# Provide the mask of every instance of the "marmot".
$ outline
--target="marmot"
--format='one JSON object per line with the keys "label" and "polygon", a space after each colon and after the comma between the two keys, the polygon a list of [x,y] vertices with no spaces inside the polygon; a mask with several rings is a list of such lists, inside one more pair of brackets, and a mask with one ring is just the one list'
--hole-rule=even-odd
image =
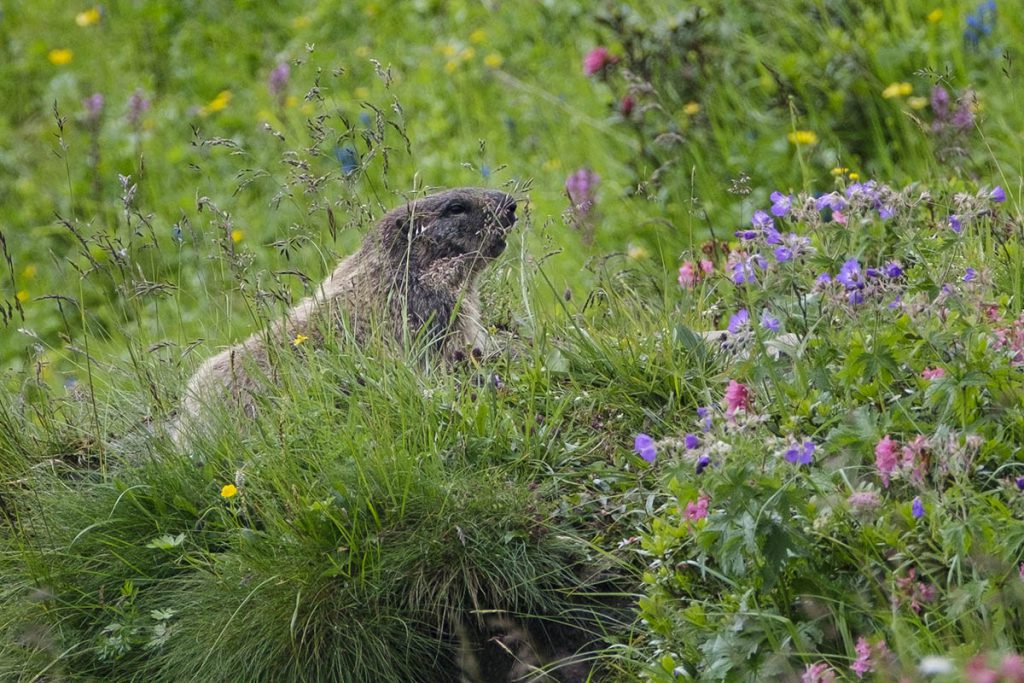
{"label": "marmot", "polygon": [[303,299],[282,319],[203,363],[187,384],[173,436],[178,441],[183,427],[202,414],[204,402],[229,397],[252,417],[260,383],[273,378],[270,345],[279,353],[290,349],[299,338],[310,344],[319,342],[326,325],[347,325],[357,340],[365,340],[374,324],[385,325],[384,333],[400,341],[419,339],[442,357],[450,358],[482,346],[487,338],[480,322],[480,302],[475,280],[486,265],[505,250],[507,234],[516,220],[516,199],[505,193],[489,189],[459,188],[420,198],[385,214],[366,236],[360,248],[338,265],[313,296]]}

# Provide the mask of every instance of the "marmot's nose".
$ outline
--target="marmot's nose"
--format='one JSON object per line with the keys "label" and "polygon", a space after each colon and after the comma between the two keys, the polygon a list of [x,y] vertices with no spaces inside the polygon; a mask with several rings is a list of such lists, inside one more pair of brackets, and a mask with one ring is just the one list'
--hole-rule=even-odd
{"label": "marmot's nose", "polygon": [[506,227],[510,227],[516,222],[516,215],[517,201],[510,195],[501,193],[496,203],[495,214],[502,226]]}

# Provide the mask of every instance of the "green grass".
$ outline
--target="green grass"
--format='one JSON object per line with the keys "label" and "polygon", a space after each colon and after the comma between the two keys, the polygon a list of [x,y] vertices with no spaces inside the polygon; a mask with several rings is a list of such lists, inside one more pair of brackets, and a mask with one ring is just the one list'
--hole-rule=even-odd
{"label": "green grass", "polygon": [[[1005,655],[1024,650],[1020,465],[1022,256],[1020,71],[1014,54],[1024,23],[1005,1],[976,46],[964,38],[975,2],[784,3],[765,13],[737,0],[679,6],[671,3],[322,2],[107,4],[94,16],[60,2],[0,7],[0,205],[0,368],[0,678],[15,680],[452,680],[460,627],[498,610],[583,642],[604,680],[792,680],[817,663],[850,680],[860,637],[872,645],[875,680],[918,679],[923,656],[947,656],[954,681],[969,663],[997,668]],[[489,270],[483,287],[487,321],[508,353],[447,369],[372,344],[357,351],[343,338],[284,363],[254,422],[212,405],[209,431],[179,450],[164,433],[187,379],[201,360],[279,316],[355,248],[371,221],[415,192],[464,185],[519,188],[524,210],[510,250]],[[871,177],[900,190],[893,220],[862,204],[843,227],[808,208],[777,222],[816,249],[787,266],[772,259],[773,245],[733,239],[774,191],[819,194]],[[903,274],[871,281],[866,302],[851,304],[846,286],[813,284],[855,257],[864,269],[899,262]],[[886,434],[907,448],[924,436],[924,452],[883,486],[875,449]],[[564,180],[582,166],[600,175],[593,214],[572,217]],[[702,340],[697,332],[724,328],[741,307],[751,312],[752,330],[732,351]],[[752,285],[730,279],[737,252],[757,248],[771,264]],[[730,379],[750,387],[753,419],[728,420],[721,412]],[[690,289],[675,281],[681,261],[712,260],[715,272]],[[765,310],[800,344],[778,358],[767,351],[780,340],[758,324]],[[584,55],[605,44],[617,62],[595,75],[582,73]],[[806,438],[817,444],[812,465],[795,467],[783,452]],[[638,432],[654,436],[659,456],[652,466],[631,449]],[[291,66],[282,92],[270,92],[267,77],[281,62]],[[951,93],[950,117],[930,102],[936,84]],[[848,498],[871,491],[879,505],[865,515]],[[133,92],[152,103],[135,121],[127,116]],[[103,111],[91,119],[84,99],[101,92]],[[702,497],[710,505],[706,519],[686,518]],[[1006,189],[1005,204],[985,196],[995,185]],[[973,115],[959,128],[948,121],[956,110]],[[695,416],[698,406],[711,409],[711,429]],[[965,218],[961,235],[948,228],[951,214]]]}

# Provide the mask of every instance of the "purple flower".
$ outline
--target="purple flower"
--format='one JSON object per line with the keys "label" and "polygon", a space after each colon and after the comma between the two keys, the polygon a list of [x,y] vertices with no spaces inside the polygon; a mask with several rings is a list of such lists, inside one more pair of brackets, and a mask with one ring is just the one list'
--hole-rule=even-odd
{"label": "purple flower", "polygon": [[912,503],[911,511],[914,518],[918,519],[924,516],[925,512],[925,508],[923,503],[919,497],[915,497]]}
{"label": "purple flower", "polygon": [[820,211],[827,207],[833,211],[843,211],[846,207],[846,203],[842,196],[835,192],[832,192],[818,197],[815,202],[816,209]]}
{"label": "purple flower", "polygon": [[133,126],[137,125],[143,115],[150,107],[151,103],[144,93],[141,89],[137,89],[129,96],[128,103],[128,111],[125,117],[128,123]]}
{"label": "purple flower", "polygon": [[696,474],[700,476],[710,463],[710,458],[706,455],[701,455],[698,459],[696,463]]}
{"label": "purple flower", "polygon": [[950,215],[948,219],[949,227],[954,233],[959,234],[963,231],[963,225],[961,219],[958,215]]}
{"label": "purple flower", "polygon": [[739,239],[747,241],[755,239],[758,235],[757,230],[740,230],[735,232],[734,235]]}
{"label": "purple flower", "polygon": [[848,300],[850,304],[855,306],[864,303],[864,298],[863,293],[858,289],[848,290]]}
{"label": "purple flower", "polygon": [[890,278],[896,278],[900,277],[903,273],[901,265],[897,262],[891,262],[885,266],[884,265],[883,271],[886,276]]}
{"label": "purple flower", "polygon": [[869,278],[876,278],[882,276],[882,271],[879,269],[871,267],[867,267],[865,271],[865,275]]}
{"label": "purple flower", "polygon": [[566,180],[565,187],[574,211],[582,216],[586,216],[594,205],[596,197],[596,187],[600,181],[598,174],[584,166],[568,176]]}
{"label": "purple flower", "polygon": [[768,213],[762,210],[759,210],[754,213],[751,221],[754,228],[760,231],[764,231],[769,229],[774,228],[774,221]]}
{"label": "purple flower", "polygon": [[776,191],[771,193],[770,198],[773,203],[771,209],[771,213],[779,217],[787,215],[791,208],[793,199],[792,195],[784,195],[780,192]]}
{"label": "purple flower", "polygon": [[635,436],[634,447],[634,451],[642,458],[649,463],[653,463],[657,456],[654,440],[648,435],[643,433],[639,433]]}
{"label": "purple flower", "polygon": [[977,271],[973,268],[967,267],[965,274],[962,278],[964,282],[969,282],[974,280],[977,276]]}
{"label": "purple flower", "polygon": [[776,333],[780,330],[780,321],[776,318],[770,315],[767,309],[762,309],[761,324],[764,328]]}
{"label": "purple flower", "polygon": [[732,334],[738,334],[749,326],[749,313],[746,308],[742,308],[735,314],[731,316],[728,327],[728,331]]}
{"label": "purple flower", "polygon": [[894,214],[894,210],[891,206],[883,205],[879,207],[879,215],[883,220],[891,218]]}
{"label": "purple flower", "polygon": [[933,87],[931,94],[931,107],[936,117],[943,119],[949,116],[950,96],[947,90],[939,85]]}
{"label": "purple flower", "polygon": [[759,253],[755,253],[749,256],[737,255],[735,261],[731,264],[730,269],[732,276],[732,280],[735,284],[756,283],[756,272],[755,268],[765,269],[767,266],[767,262]]}
{"label": "purple flower", "polygon": [[289,81],[290,73],[290,68],[287,62],[281,62],[270,71],[268,78],[268,88],[271,96],[277,99],[282,100]]}
{"label": "purple flower", "polygon": [[695,449],[699,447],[700,443],[699,439],[696,434],[689,433],[684,436],[684,442],[685,448],[691,450]]}
{"label": "purple flower", "polygon": [[795,444],[785,451],[784,458],[789,462],[800,465],[810,464],[813,460],[813,457],[816,447],[813,442],[808,440],[802,444]]}
{"label": "purple flower", "polygon": [[793,251],[788,247],[782,246],[774,249],[773,254],[778,262],[782,263],[791,260],[793,257]]}
{"label": "purple flower", "polygon": [[832,277],[828,272],[824,272],[819,274],[815,281],[819,285],[826,285],[832,282]]}
{"label": "purple flower", "polygon": [[858,289],[863,287],[863,283],[859,261],[856,259],[849,259],[844,263],[836,277],[837,282],[838,281],[849,289]]}
{"label": "purple flower", "polygon": [[100,93],[95,93],[82,101],[82,104],[85,109],[85,120],[90,124],[96,125],[102,115],[104,104],[104,96]]}
{"label": "purple flower", "polygon": [[989,194],[989,198],[998,203],[1006,202],[1006,196],[1005,192],[1001,186],[996,186]]}
{"label": "purple flower", "polygon": [[1015,484],[1019,491],[1024,492],[1024,476],[1016,477]]}
{"label": "purple flower", "polygon": [[698,407],[696,411],[698,418],[702,424],[702,430],[706,432],[710,431],[712,428],[712,419],[709,408],[705,407]]}

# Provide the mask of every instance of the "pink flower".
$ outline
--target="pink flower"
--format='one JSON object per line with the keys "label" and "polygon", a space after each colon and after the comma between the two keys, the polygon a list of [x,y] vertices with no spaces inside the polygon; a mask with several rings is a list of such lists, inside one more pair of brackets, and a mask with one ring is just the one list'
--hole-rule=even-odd
{"label": "pink flower", "polygon": [[714,265],[712,261],[704,259],[700,261],[700,267],[704,274],[707,275],[711,274],[714,270]]}
{"label": "pink flower", "polygon": [[1024,657],[1018,654],[1008,654],[1003,659],[1000,666],[1000,672],[1004,679],[1013,683],[1024,683]]}
{"label": "pink flower", "polygon": [[864,674],[873,670],[873,666],[870,661],[871,657],[871,646],[864,636],[859,637],[855,647],[857,657],[850,668],[856,674],[858,678],[862,678]]}
{"label": "pink flower", "polygon": [[853,508],[855,512],[870,512],[881,506],[881,500],[876,492],[869,490],[865,491],[857,491],[851,494],[847,500],[848,504]]}
{"label": "pink flower", "polygon": [[680,286],[687,289],[692,289],[698,281],[699,275],[696,269],[695,264],[691,261],[684,261],[679,270],[678,281]]}
{"label": "pink flower", "polygon": [[684,514],[684,518],[689,521],[697,521],[706,518],[708,513],[709,497],[705,495],[700,495],[696,502],[692,501],[688,502]]}
{"label": "pink flower", "polygon": [[747,386],[734,380],[730,380],[729,384],[726,389],[724,397],[727,405],[726,415],[731,418],[737,410],[750,411],[750,393]]}
{"label": "pink flower", "polygon": [[922,378],[926,380],[939,379],[945,376],[945,372],[944,368],[940,367],[936,367],[934,368],[927,368],[923,370],[921,374]]}
{"label": "pink flower", "polygon": [[889,484],[892,473],[896,471],[898,464],[896,453],[899,445],[887,435],[875,446],[876,466],[879,471],[883,486],[887,488]]}
{"label": "pink flower", "polygon": [[1019,576],[1021,580],[1024,580],[1024,563],[1021,563],[1021,564],[1019,568]]}
{"label": "pink flower", "polygon": [[928,460],[927,454],[924,452],[928,445],[928,439],[922,435],[918,435],[908,444],[902,448],[902,468],[910,473],[910,477],[914,482],[919,484],[923,482],[924,476],[927,468]]}
{"label": "pink flower", "polygon": [[801,683],[835,683],[835,674],[826,662],[819,662],[812,665],[808,665],[805,670],[800,679]]}
{"label": "pink flower", "polygon": [[969,683],[999,683],[1001,676],[998,670],[988,668],[984,655],[977,655],[969,661],[964,668],[964,679]]}
{"label": "pink flower", "polygon": [[612,56],[606,47],[600,46],[593,49],[585,56],[583,64],[584,75],[591,76],[602,70],[607,66],[615,62],[616,58]]}
{"label": "pink flower", "polygon": [[633,111],[636,103],[635,98],[630,95],[625,95],[620,102],[620,113],[625,118],[629,118]]}

